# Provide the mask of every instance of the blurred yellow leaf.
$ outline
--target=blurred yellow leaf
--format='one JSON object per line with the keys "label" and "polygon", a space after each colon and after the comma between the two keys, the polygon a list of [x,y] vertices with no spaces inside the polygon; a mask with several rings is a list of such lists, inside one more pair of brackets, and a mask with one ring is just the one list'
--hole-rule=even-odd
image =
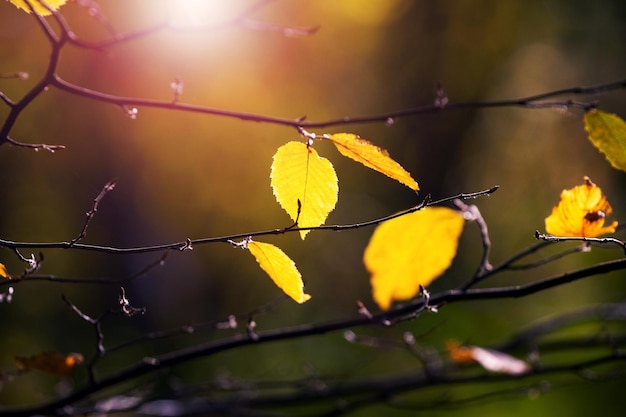
{"label": "blurred yellow leaf", "polygon": [[372,144],[368,141],[360,138],[356,135],[347,133],[339,133],[326,136],[337,148],[341,154],[383,174],[403,184],[416,191],[419,190],[418,184],[404,168],[389,156],[387,151]]}
{"label": "blurred yellow leaf", "polygon": [[42,16],[47,16],[51,14],[51,12],[41,4],[44,3],[49,7],[54,10],[56,10],[67,2],[67,0],[9,0],[12,4],[28,13],[31,13],[31,9],[27,4],[31,4],[36,13]]}
{"label": "blurred yellow leaf", "polygon": [[[273,192],[278,202],[299,227],[316,227],[324,223],[328,215],[335,207],[338,197],[338,180],[334,169],[330,161],[322,157],[312,148],[300,142],[289,142],[279,148],[273,158],[270,175]],[[300,234],[301,238],[305,238],[309,230],[301,230]]]}
{"label": "blurred yellow leaf", "polygon": [[384,222],[376,228],[364,253],[364,263],[370,273],[374,299],[381,309],[388,309],[394,300],[403,300],[413,298],[419,291],[420,284],[425,287],[442,274],[449,266],[456,253],[458,242],[464,223],[463,215],[458,211],[441,207],[429,207],[422,210]]}
{"label": "blurred yellow leaf", "polygon": [[6,278],[11,278],[11,276],[8,272],[6,268],[3,264],[0,263],[0,276]]}
{"label": "blurred yellow leaf", "polygon": [[259,264],[262,269],[271,277],[275,284],[285,292],[290,297],[299,303],[303,303],[310,299],[310,295],[304,293],[303,289],[304,285],[300,273],[296,267],[294,262],[279,248],[271,244],[252,241],[248,241],[247,247]]}
{"label": "blurred yellow leaf", "polygon": [[530,366],[524,361],[502,352],[490,349],[473,346],[461,346],[455,341],[449,341],[445,344],[451,358],[455,363],[462,364],[466,364],[474,361],[478,363],[485,369],[492,372],[503,373],[511,375],[517,375],[525,373],[530,370]]}
{"label": "blurred yellow leaf", "polygon": [[614,168],[626,171],[626,122],[617,115],[608,113],[598,110],[592,110],[585,113],[584,118],[585,129],[592,144],[602,152]]}
{"label": "blurred yellow leaf", "polygon": [[615,221],[609,226],[604,227],[605,216],[612,214],[612,208],[603,194],[601,188],[595,185],[589,178],[585,176],[583,185],[577,186],[571,189],[562,191],[558,205],[554,207],[551,214],[545,220],[545,226],[547,233],[557,236],[572,237],[596,237],[603,234],[614,232],[619,222]]}
{"label": "blurred yellow leaf", "polygon": [[16,357],[15,360],[18,367],[25,371],[36,369],[45,372],[57,375],[62,377],[71,375],[73,368],[77,365],[83,362],[83,356],[78,353],[73,353],[65,354],[57,352],[45,352],[29,357]]}

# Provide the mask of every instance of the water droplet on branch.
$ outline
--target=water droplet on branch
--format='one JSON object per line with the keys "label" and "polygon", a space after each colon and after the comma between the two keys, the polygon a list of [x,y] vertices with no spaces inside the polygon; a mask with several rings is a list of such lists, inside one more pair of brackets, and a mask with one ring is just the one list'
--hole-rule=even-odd
{"label": "water droplet on branch", "polygon": [[130,108],[126,106],[122,106],[123,109],[127,116],[134,120],[137,118],[138,113],[138,109],[135,107]]}

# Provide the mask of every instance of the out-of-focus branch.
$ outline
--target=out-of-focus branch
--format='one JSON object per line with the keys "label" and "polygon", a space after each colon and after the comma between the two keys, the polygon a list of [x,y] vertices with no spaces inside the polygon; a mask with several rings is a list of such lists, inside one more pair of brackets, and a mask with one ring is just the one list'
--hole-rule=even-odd
{"label": "out-of-focus branch", "polygon": [[[361,326],[393,322],[394,319],[404,317],[426,309],[426,301],[422,298],[413,302],[367,316],[362,315],[330,322],[314,324],[306,324],[292,327],[261,331],[255,331],[253,339],[247,332],[156,356],[143,361],[112,375],[103,378],[96,383],[78,390],[65,397],[40,407],[18,410],[0,410],[0,416],[7,415],[16,416],[38,414],[53,414],[53,411],[70,405],[93,395],[103,390],[148,374],[165,369],[199,358],[206,357],[222,352],[242,348],[246,346],[270,343],[277,341],[293,340]],[[432,295],[429,299],[429,305],[440,305],[475,300],[514,298],[523,297],[581,279],[600,274],[626,269],[626,259],[619,259],[551,277],[521,286],[446,291]],[[584,362],[577,362],[569,365],[565,368],[544,366],[534,371],[539,373],[568,370],[579,370],[607,362],[626,359],[622,354],[616,353]],[[426,381],[433,387],[443,380],[430,378]],[[494,376],[495,380],[512,378],[508,376]],[[305,395],[317,396],[319,393],[311,391]],[[461,377],[457,382],[464,383],[469,381]],[[384,390],[384,385],[378,385],[379,389]]]}

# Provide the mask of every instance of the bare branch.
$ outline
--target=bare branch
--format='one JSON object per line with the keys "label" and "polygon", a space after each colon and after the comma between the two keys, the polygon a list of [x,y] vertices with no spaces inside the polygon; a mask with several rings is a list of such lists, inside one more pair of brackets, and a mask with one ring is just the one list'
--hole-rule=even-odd
{"label": "bare branch", "polygon": [[280,229],[235,234],[226,236],[196,239],[186,239],[185,241],[152,246],[125,248],[67,242],[32,243],[26,242],[18,242],[0,239],[0,247],[5,247],[13,249],[19,248],[60,249],[71,249],[91,251],[106,253],[120,253],[131,254],[166,251],[171,250],[184,250],[197,245],[213,243],[232,243],[238,239],[259,236],[277,235],[305,230],[319,230],[342,231],[367,227],[377,225],[385,221],[412,213],[428,206],[437,205],[456,200],[472,199],[492,194],[500,187],[496,186],[489,189],[470,193],[463,193],[433,201],[428,196],[419,204],[408,209],[383,217],[364,222],[342,225],[325,225],[314,227],[294,227],[290,226]]}
{"label": "bare branch", "polygon": [[105,184],[105,185],[98,195],[93,201],[92,207],[86,214],[86,219],[82,229],[78,236],[70,242],[70,246],[72,246],[79,241],[85,237],[87,229],[92,219],[95,215],[98,209],[98,206],[100,202],[108,192],[112,191],[115,187],[117,179],[113,179]]}

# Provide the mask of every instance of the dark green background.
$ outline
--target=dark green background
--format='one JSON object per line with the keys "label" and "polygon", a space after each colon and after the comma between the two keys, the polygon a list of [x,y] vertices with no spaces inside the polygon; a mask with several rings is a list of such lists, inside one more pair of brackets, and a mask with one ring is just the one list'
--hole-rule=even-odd
{"label": "dark green background", "polygon": [[[168,30],[98,52],[69,46],[63,52],[58,74],[72,83],[111,94],[171,101],[171,83],[178,77],[184,83],[183,102],[229,110],[313,121],[382,113],[432,103],[439,83],[452,102],[514,98],[575,86],[604,83],[625,78],[626,6],[620,1],[315,1],[272,1],[250,17],[268,23],[321,28],[314,36],[297,38],[239,27],[184,33]],[[293,128],[203,115],[143,108],[133,120],[117,106],[80,98],[51,88],[25,109],[10,136],[22,142],[61,144],[68,148],[53,154],[4,145],[0,149],[0,238],[28,242],[68,241],[78,234],[94,198],[109,179],[118,178],[116,189],[104,198],[83,242],[103,245],[134,247],[284,227],[291,222],[274,199],[269,184],[270,159],[280,144],[301,139]],[[562,189],[580,184],[585,174],[603,188],[614,208],[614,219],[625,221],[624,173],[614,170],[586,139],[580,111],[556,107],[545,109],[502,108],[457,110],[397,119],[394,124],[358,124],[319,129],[315,133],[353,132],[388,150],[419,182],[422,194],[438,198],[500,186],[495,195],[475,201],[490,226],[493,264],[532,244]],[[104,323],[105,344],[109,347],[149,332],[203,322],[253,310],[281,295],[248,253],[220,243],[170,254],[165,263],[125,286],[132,304],[148,309],[143,317],[113,318]],[[524,299],[456,304],[391,329],[354,329],[398,342],[404,330],[416,333],[419,345],[440,350],[447,338],[483,346],[500,341],[536,319],[595,303],[621,301],[626,293],[622,273],[588,279]],[[211,381],[225,372],[246,380],[296,379],[311,373],[331,378],[392,374],[421,366],[405,351],[347,345],[339,333],[302,340],[225,353],[175,369],[172,374],[197,382]],[[312,232],[303,243],[296,233],[260,239],[277,244],[296,261],[312,299],[302,306],[288,301],[257,319],[259,330],[344,317],[355,313],[356,299],[375,309],[361,258],[372,228],[343,232]],[[0,304],[0,370],[14,369],[13,357],[47,351],[77,351],[90,358],[94,352],[93,329],[61,302],[61,292],[88,315],[97,316],[116,305],[119,287],[21,282],[11,304]],[[408,188],[340,156],[330,145],[321,143],[315,149],[333,162],[339,177],[339,202],[327,223],[353,223],[380,217],[411,206],[419,201]],[[603,384],[570,384],[578,379],[557,379],[550,395],[445,411],[447,415],[622,415],[612,404],[624,386],[623,379]],[[35,20],[6,2],[0,2],[0,73],[29,72],[29,80],[0,79],[0,90],[16,101],[43,76],[50,48]],[[100,1],[101,11],[120,33],[144,28],[173,15],[183,24],[222,21],[251,2],[208,2],[190,15],[184,13],[182,1]],[[41,274],[78,278],[122,278],[136,273],[162,254],[118,256],[76,251],[46,250]],[[453,267],[430,288],[434,292],[455,287],[471,277],[480,259],[481,246],[476,226],[467,224]],[[33,372],[0,386],[0,404],[30,404],[56,395],[57,379]],[[102,375],[166,350],[229,334],[217,332],[174,338],[121,351],[102,362]],[[595,249],[540,270],[499,276],[491,285],[523,283],[620,255],[619,249]],[[60,10],[82,40],[104,40],[108,33],[77,4],[71,3]],[[593,97],[602,109],[626,117],[624,91]],[[452,387],[430,391],[420,398],[462,398],[481,391],[477,387]],[[0,261],[16,276],[24,267],[10,250],[0,248]],[[85,381],[84,369],[76,370],[77,385]],[[376,407],[359,415],[381,415]],[[0,117],[5,118],[9,109],[0,105]]]}

